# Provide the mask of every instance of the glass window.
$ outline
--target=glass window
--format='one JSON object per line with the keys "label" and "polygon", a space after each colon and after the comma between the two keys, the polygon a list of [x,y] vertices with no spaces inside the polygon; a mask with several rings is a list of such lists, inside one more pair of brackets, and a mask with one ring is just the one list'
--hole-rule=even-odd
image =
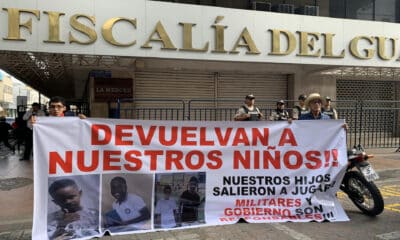
{"label": "glass window", "polygon": [[329,3],[329,9],[330,15],[331,17],[342,18],[346,18],[346,5],[345,0],[330,0]]}
{"label": "glass window", "polygon": [[360,19],[373,20],[374,18],[374,0],[331,0],[329,5],[330,9],[330,16],[333,17],[343,18]]}
{"label": "glass window", "polygon": [[395,11],[395,21],[393,22],[400,22],[400,0],[396,0],[395,3],[394,7]]}
{"label": "glass window", "polygon": [[346,13],[346,17],[348,18],[357,19],[374,20],[374,0],[347,0],[346,3],[346,9],[347,9]]}
{"label": "glass window", "polygon": [[395,7],[396,3],[396,0],[376,0],[375,5],[375,19],[376,21],[395,22],[396,20],[396,10],[397,8]]}

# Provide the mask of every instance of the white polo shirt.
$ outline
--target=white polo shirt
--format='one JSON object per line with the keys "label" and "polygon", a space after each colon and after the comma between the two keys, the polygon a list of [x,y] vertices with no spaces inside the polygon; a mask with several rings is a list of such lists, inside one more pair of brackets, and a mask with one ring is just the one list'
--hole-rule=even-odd
{"label": "white polo shirt", "polygon": [[140,210],[145,207],[146,207],[146,205],[142,198],[134,194],[128,194],[126,200],[121,203],[113,202],[112,206],[114,210],[116,210],[118,214],[123,221],[126,221],[131,220],[140,216]]}

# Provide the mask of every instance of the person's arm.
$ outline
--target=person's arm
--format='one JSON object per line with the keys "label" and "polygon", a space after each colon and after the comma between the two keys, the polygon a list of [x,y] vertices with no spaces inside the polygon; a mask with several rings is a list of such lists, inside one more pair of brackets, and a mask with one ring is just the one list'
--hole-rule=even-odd
{"label": "person's arm", "polygon": [[338,115],[336,109],[333,109],[333,119],[338,119]]}
{"label": "person's arm", "polygon": [[23,120],[28,121],[26,120],[30,120],[29,119],[32,115],[32,110],[28,110],[28,112],[27,110],[23,116]]}
{"label": "person's arm", "polygon": [[259,120],[264,119],[264,115],[262,113],[259,109],[259,108],[256,107],[256,109],[258,113],[258,118]]}
{"label": "person's arm", "polygon": [[32,115],[29,121],[30,121],[32,125],[36,123],[36,116],[34,115]]}
{"label": "person's arm", "polygon": [[50,225],[48,227],[48,232],[51,237],[49,238],[55,240],[59,240],[70,239],[71,237],[67,231],[66,233],[66,226],[71,223],[80,219],[80,214],[77,212],[72,213],[64,212],[63,218],[56,223],[58,224]]}
{"label": "person's arm", "polygon": [[299,118],[299,109],[296,107],[294,107],[292,111],[292,119],[294,120],[298,120]]}
{"label": "person's arm", "polygon": [[26,119],[25,118],[25,114],[23,118],[25,120],[28,120],[29,118],[29,120],[32,125],[35,124],[37,119],[35,118],[38,116],[46,116],[43,114],[44,115],[40,114],[40,111],[38,112],[33,113],[31,110],[31,113],[30,113],[28,118]]}
{"label": "person's arm", "polygon": [[160,200],[158,202],[157,200],[156,206],[154,212],[154,225],[157,227],[161,227],[161,206],[162,204]]}
{"label": "person's arm", "polygon": [[176,226],[180,227],[178,226],[181,226],[181,222],[179,213],[177,209],[174,209],[173,212],[176,225]]}
{"label": "person's arm", "polygon": [[234,118],[235,121],[243,121],[249,118],[250,118],[250,114],[249,114],[245,112],[243,107],[241,107],[237,112]]}
{"label": "person's arm", "polygon": [[46,114],[43,110],[39,110],[36,114],[36,116],[46,116]]}
{"label": "person's arm", "polygon": [[[191,207],[196,207],[200,205],[200,197],[196,192],[195,197],[190,197],[186,195],[186,196],[182,194],[180,198],[180,204],[183,205]],[[191,195],[193,195],[192,193]]]}
{"label": "person's arm", "polygon": [[136,218],[130,220],[124,221],[124,223],[123,225],[133,224],[136,223],[150,219],[151,215],[150,217],[150,212],[147,207],[143,207],[139,212],[140,212],[140,216]]}
{"label": "person's arm", "polygon": [[244,115],[240,115],[235,117],[235,121],[242,121],[247,119],[250,118],[250,114],[242,114]]}

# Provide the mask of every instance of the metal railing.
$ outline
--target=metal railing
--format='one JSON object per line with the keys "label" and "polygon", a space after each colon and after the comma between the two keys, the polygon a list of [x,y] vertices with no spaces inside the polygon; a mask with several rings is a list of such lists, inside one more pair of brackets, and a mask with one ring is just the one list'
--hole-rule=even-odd
{"label": "metal railing", "polygon": [[360,123],[358,131],[359,135],[358,138],[358,143],[362,143],[366,147],[376,147],[380,148],[395,147],[400,147],[400,130],[399,126],[400,120],[400,101],[383,101],[365,100],[359,102],[359,109]]}
{"label": "metal railing", "polygon": [[[400,145],[400,101],[381,101],[365,100],[363,101],[340,101],[332,102],[336,107],[338,113],[339,119],[344,119],[349,127],[347,134],[347,143],[349,147],[360,144],[367,148],[388,148],[393,147],[398,148]],[[179,120],[202,121],[232,121],[238,109],[243,103],[243,99],[194,99],[185,101],[180,99],[119,99],[116,105],[116,118],[123,118],[149,120]],[[276,107],[276,100],[261,99],[257,99],[256,104],[267,120],[271,113]],[[288,100],[286,110],[291,114],[296,101]]]}
{"label": "metal railing", "polygon": [[[216,100],[210,99],[194,99],[188,101],[188,112],[187,119],[194,121],[233,121],[236,113],[239,107],[244,104],[242,100],[234,99],[220,99]],[[275,107],[275,100],[257,100],[257,106],[261,112],[265,116],[270,116],[271,112]]]}
{"label": "metal railing", "polygon": [[139,99],[118,99],[115,113],[114,117],[117,118],[131,119],[152,120],[185,120],[185,103],[183,100],[165,99],[148,99],[143,98]]}

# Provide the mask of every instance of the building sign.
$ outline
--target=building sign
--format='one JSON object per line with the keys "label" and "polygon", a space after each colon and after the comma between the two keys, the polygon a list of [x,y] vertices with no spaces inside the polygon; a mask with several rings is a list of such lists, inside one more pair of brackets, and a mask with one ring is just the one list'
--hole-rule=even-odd
{"label": "building sign", "polygon": [[233,224],[242,218],[250,223],[330,221],[349,221],[335,194],[339,189],[347,164],[346,136],[342,120],[333,121],[296,121],[290,124],[284,121],[232,122],[147,121],[123,119],[108,119],[48,118],[38,118],[34,128],[34,141],[43,144],[34,144],[34,159],[41,163],[34,165],[35,169],[33,239],[58,239],[63,237],[77,239],[101,236],[108,230],[113,234],[135,233],[180,228]]}
{"label": "building sign", "polygon": [[133,80],[128,78],[94,78],[94,95],[95,101],[114,101],[118,99],[125,98],[133,98]]}
{"label": "building sign", "polygon": [[336,65],[377,66],[399,67],[400,42],[398,38],[400,24],[330,18],[233,9],[140,0],[128,2],[124,0],[106,1],[87,0],[84,4],[78,0],[59,0],[57,6],[50,0],[1,0],[0,22],[1,50],[19,50],[51,52],[125,56],[209,60],[284,63]]}

